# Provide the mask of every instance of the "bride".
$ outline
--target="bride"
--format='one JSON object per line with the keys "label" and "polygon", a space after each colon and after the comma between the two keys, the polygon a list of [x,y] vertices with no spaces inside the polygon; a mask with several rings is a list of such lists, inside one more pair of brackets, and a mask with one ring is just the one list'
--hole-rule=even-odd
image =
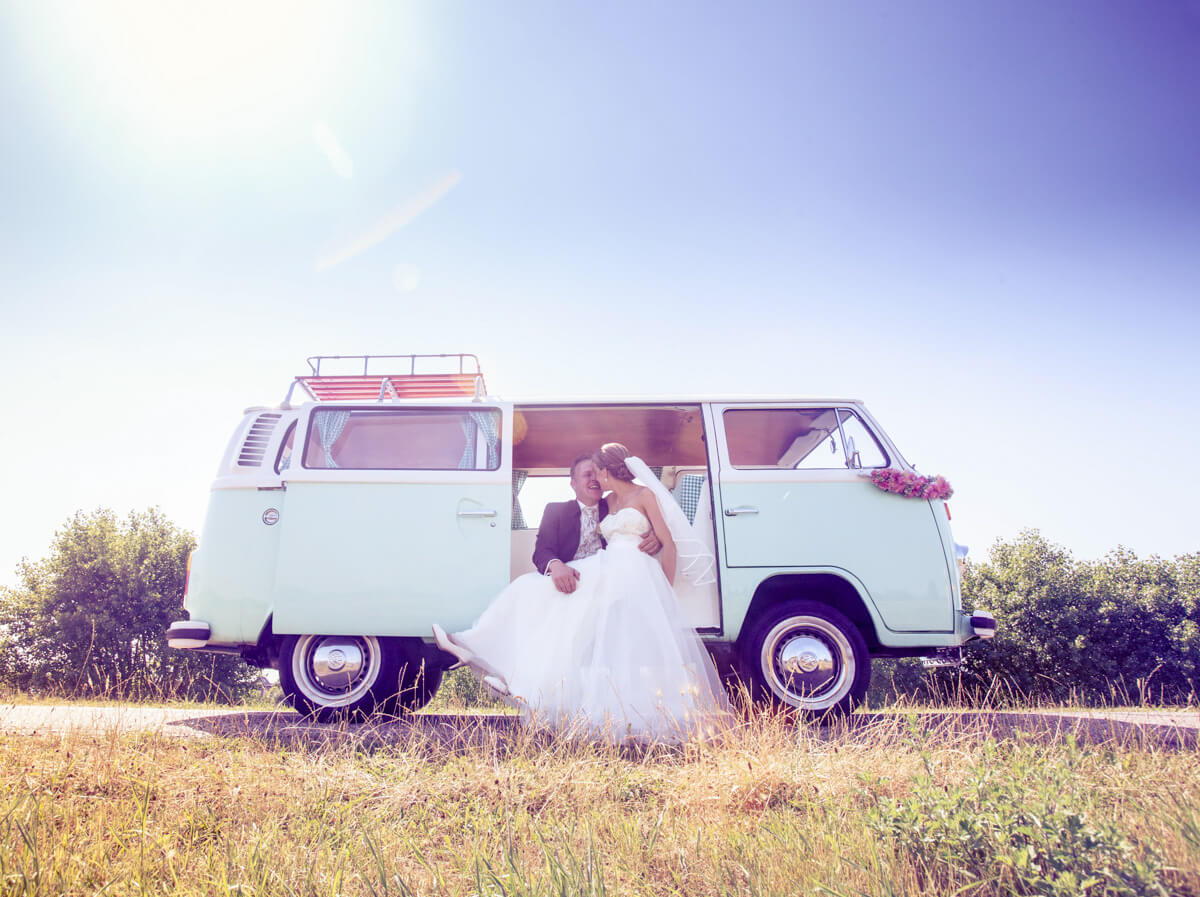
{"label": "bride", "polygon": [[[593,457],[600,486],[608,492],[608,513],[599,526],[608,548],[571,564],[581,572],[577,589],[569,595],[557,591],[551,578],[533,573],[517,578],[493,600],[470,629],[449,636],[436,624],[433,631],[439,646],[484,675],[485,684],[521,707],[526,722],[571,734],[585,734],[618,742],[628,739],[679,742],[713,735],[731,721],[729,705],[710,657],[683,615],[673,588],[680,559],[683,577],[701,584],[712,575],[713,561],[674,500],[646,465],[618,443],[607,443]],[[642,536],[652,526],[663,544],[658,559],[637,549]]]}

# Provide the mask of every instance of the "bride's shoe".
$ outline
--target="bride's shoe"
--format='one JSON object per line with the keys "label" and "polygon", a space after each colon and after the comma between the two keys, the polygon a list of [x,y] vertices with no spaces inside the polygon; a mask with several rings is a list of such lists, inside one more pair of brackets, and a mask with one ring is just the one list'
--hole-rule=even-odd
{"label": "bride's shoe", "polygon": [[492,693],[499,697],[509,697],[511,693],[506,683],[500,677],[492,675],[482,677],[482,682]]}
{"label": "bride's shoe", "polygon": [[435,623],[432,627],[434,638],[439,648],[457,658],[457,663],[451,669],[468,664],[473,660],[475,655],[467,649],[452,641],[449,636],[441,626]]}

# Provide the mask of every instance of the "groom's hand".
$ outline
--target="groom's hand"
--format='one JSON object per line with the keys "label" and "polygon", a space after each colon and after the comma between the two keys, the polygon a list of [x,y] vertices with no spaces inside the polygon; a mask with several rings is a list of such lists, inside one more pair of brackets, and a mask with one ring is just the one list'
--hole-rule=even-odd
{"label": "groom's hand", "polygon": [[662,549],[662,544],[654,532],[653,527],[647,531],[639,545],[640,550],[652,556],[657,554]]}
{"label": "groom's hand", "polygon": [[556,560],[551,562],[550,574],[557,590],[564,594],[569,594],[575,591],[577,582],[580,576],[579,572],[561,561]]}

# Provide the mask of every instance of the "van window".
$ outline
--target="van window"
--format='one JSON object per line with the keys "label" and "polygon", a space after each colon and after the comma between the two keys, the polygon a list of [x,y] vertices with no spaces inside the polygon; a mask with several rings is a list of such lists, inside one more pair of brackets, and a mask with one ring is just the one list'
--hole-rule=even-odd
{"label": "van window", "polygon": [[887,459],[880,445],[858,416],[849,408],[773,408],[769,409],[731,409],[724,412],[723,417],[731,463],[736,469],[834,469],[886,467]]}
{"label": "van window", "polygon": [[415,408],[401,409],[319,409],[313,411],[302,464],[308,468],[448,470],[496,470],[501,465],[499,440],[501,417],[498,409],[481,408],[468,410]]}
{"label": "van window", "polygon": [[297,422],[293,421],[290,425],[281,444],[275,463],[274,468],[275,473],[279,474],[284,470],[289,467],[291,463],[297,426]]}

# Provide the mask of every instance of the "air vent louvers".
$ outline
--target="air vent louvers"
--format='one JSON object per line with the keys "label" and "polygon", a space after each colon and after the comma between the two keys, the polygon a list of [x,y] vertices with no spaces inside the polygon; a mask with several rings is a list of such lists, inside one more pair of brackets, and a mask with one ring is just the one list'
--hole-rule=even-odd
{"label": "air vent louvers", "polygon": [[282,415],[278,413],[263,413],[256,418],[249,431],[242,445],[236,462],[238,467],[258,467],[262,465],[271,436]]}

